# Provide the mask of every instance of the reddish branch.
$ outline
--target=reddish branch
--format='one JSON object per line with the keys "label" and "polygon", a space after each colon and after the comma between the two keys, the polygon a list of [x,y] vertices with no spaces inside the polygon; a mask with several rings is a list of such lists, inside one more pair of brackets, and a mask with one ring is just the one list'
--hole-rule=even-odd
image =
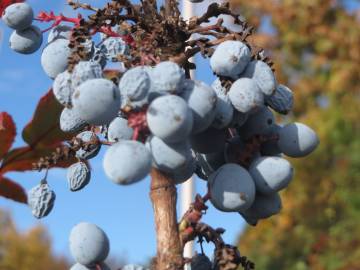
{"label": "reddish branch", "polygon": [[109,145],[110,143],[106,141],[100,141],[97,136],[93,136],[91,140],[87,142],[82,141],[80,138],[74,137],[70,142],[69,140],[68,145],[63,145],[56,148],[52,154],[48,156],[42,157],[35,163],[33,163],[33,169],[40,171],[44,169],[48,169],[61,161],[68,160],[75,157],[76,153],[79,149],[89,150],[92,149],[100,144],[105,144]]}
{"label": "reddish branch", "polygon": [[227,245],[223,240],[221,235],[226,231],[222,228],[215,229],[208,225],[200,221],[204,213],[208,208],[205,203],[210,199],[210,192],[208,192],[203,198],[198,194],[196,195],[195,200],[190,206],[189,208],[182,218],[179,224],[180,238],[182,246],[198,237],[201,248],[204,241],[208,243],[211,242],[215,245],[215,256],[214,260],[215,264],[215,269],[222,270],[236,270],[240,265],[247,270],[254,269],[254,264],[245,257],[241,256],[238,250],[235,246]]}
{"label": "reddish branch", "polygon": [[[60,15],[55,15],[54,12],[47,13],[43,11],[38,14],[37,18],[35,19],[41,22],[53,22],[51,26],[41,32],[46,32],[57,26],[63,22],[69,22],[74,24],[74,27],[78,27],[80,26],[83,19],[82,15],[80,14],[79,13],[77,18],[73,18],[67,17],[60,13]],[[94,35],[97,33],[103,33],[110,37],[120,37],[129,45],[133,45],[134,41],[131,35],[121,35],[117,33],[112,30],[111,26],[102,26],[98,28],[96,27],[92,28],[90,35]],[[91,7],[90,4],[89,7]],[[95,9],[90,9],[93,10]]]}
{"label": "reddish branch", "polygon": [[43,12],[40,12],[36,18],[36,20],[43,22],[49,22],[53,21],[53,24],[48,28],[42,31],[45,32],[57,26],[61,23],[64,22],[68,22],[73,23],[75,27],[80,25],[80,23],[82,19],[82,15],[80,14],[79,13],[77,18],[71,18],[64,16],[61,12],[60,15],[55,15],[54,12],[47,13],[42,11]]}

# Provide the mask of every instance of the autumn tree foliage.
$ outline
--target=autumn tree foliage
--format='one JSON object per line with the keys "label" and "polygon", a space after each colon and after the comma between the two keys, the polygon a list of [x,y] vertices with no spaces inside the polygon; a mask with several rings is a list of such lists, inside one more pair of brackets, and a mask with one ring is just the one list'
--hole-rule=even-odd
{"label": "autumn tree foliage", "polygon": [[321,143],[319,149],[305,161],[290,160],[295,166],[295,178],[291,186],[282,193],[283,209],[280,215],[261,222],[255,228],[249,227],[240,239],[239,246],[252,259],[256,261],[258,269],[303,269],[330,270],[335,269],[352,270],[359,269],[360,253],[358,248],[360,243],[359,185],[360,173],[360,145],[359,126],[360,33],[359,10],[350,12],[346,10],[345,1],[316,0],[312,1],[272,1],[260,0],[248,1],[236,0],[231,3],[247,18],[252,18],[251,23],[258,26],[265,21],[271,23],[272,31],[262,31],[251,37],[253,42],[267,48],[275,61],[276,74],[294,90],[296,103],[292,117],[307,124],[317,127]]}
{"label": "autumn tree foliage", "polygon": [[57,257],[52,253],[51,246],[51,242],[47,232],[42,226],[37,226],[25,232],[20,232],[15,225],[10,214],[0,210],[0,269],[5,270],[31,270],[35,269],[40,270],[46,270],[50,269],[55,270],[65,270],[70,268],[66,259]]}

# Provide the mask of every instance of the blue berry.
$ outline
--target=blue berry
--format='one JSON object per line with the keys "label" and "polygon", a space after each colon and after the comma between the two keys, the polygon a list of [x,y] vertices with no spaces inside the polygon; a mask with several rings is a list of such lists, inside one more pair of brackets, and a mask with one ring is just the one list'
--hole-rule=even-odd
{"label": "blue berry", "polygon": [[10,48],[15,51],[22,54],[31,54],[38,50],[42,44],[43,38],[41,31],[38,27],[34,26],[29,27],[22,30],[17,30],[12,33],[10,37],[9,44]]}
{"label": "blue berry", "polygon": [[230,77],[234,79],[238,79],[240,75],[248,64],[250,60],[251,56],[250,50],[246,44],[240,41],[236,41],[228,40],[229,41],[222,42],[215,50],[213,54],[210,59],[210,65],[213,71],[218,75],[223,76]]}
{"label": "blue berry", "polygon": [[28,3],[24,2],[25,3],[16,3],[12,4],[5,9],[1,17],[1,18],[7,26],[13,29],[18,30],[23,30],[30,27],[32,23],[34,15],[33,11],[31,7]]}

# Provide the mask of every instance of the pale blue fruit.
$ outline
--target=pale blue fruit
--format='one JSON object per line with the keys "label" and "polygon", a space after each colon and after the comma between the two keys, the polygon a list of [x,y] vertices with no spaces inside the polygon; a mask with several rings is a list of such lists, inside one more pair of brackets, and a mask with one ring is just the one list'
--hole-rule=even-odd
{"label": "pale blue fruit", "polygon": [[45,73],[51,78],[53,79],[59,74],[63,72],[67,69],[68,65],[68,59],[71,54],[71,50],[69,47],[69,40],[65,39],[57,39],[52,42],[48,44],[44,49],[41,56],[41,64]]}
{"label": "pale blue fruit", "polygon": [[244,113],[252,112],[253,111],[264,105],[264,96],[257,85],[252,79],[246,78],[240,78],[233,83],[228,93],[231,102],[237,111]]}
{"label": "pale blue fruit", "polygon": [[253,79],[255,83],[256,83],[263,94],[269,96],[273,94],[277,85],[276,81],[275,76],[270,66],[268,66],[265,62],[258,60],[252,60],[247,66],[243,73],[242,73],[240,77],[243,78],[249,78]]}
{"label": "pale blue fruit", "polygon": [[271,194],[267,195],[257,193],[254,201],[250,208],[241,212],[240,213],[247,223],[254,226],[258,223],[258,220],[268,218],[279,213],[282,208],[282,204],[281,199],[278,193]]}
{"label": "pale blue fruit", "polygon": [[217,97],[215,91],[211,87],[200,81],[186,80],[184,90],[180,97],[185,99],[188,105],[191,109],[193,114],[194,120],[192,132],[194,134],[198,133],[205,130],[211,125],[214,120],[216,113],[216,109]]}
{"label": "pale blue fruit", "polygon": [[180,184],[185,182],[191,178],[194,173],[196,168],[196,164],[194,158],[189,158],[191,159],[187,160],[185,165],[180,168],[174,170],[166,174],[172,179],[172,181],[176,184]]}
{"label": "pale blue fruit", "polygon": [[151,154],[149,150],[142,143],[135,141],[125,141],[125,140],[114,144],[108,148],[105,154],[103,161],[103,165],[105,173],[110,180],[117,184],[122,185],[129,185],[138,182],[142,180],[150,173],[152,162]]}
{"label": "pale blue fruit", "polygon": [[71,102],[73,91],[74,93],[74,87],[73,89],[71,79],[71,75],[67,70],[57,75],[53,83],[53,87],[52,89],[55,97],[59,102],[61,104],[64,106],[71,106],[72,102]]}
{"label": "pale blue fruit", "polygon": [[148,104],[148,94],[150,90],[151,86],[151,81],[149,75],[143,67],[135,67],[125,72],[120,81],[119,86],[120,91],[122,96],[122,107],[128,106],[132,108],[140,108],[147,104]]}
{"label": "pale blue fruit", "polygon": [[293,178],[294,170],[289,161],[280,157],[270,157],[260,157],[254,160],[251,164],[249,170],[250,174],[254,180],[256,187],[257,191],[263,194],[268,194],[275,193],[287,187],[290,182]]}
{"label": "pale blue fruit", "polygon": [[159,138],[155,136],[153,136],[148,140],[147,147],[151,153],[153,162],[153,166],[159,169],[164,172],[168,172],[168,173],[186,166],[188,160],[192,159],[192,156],[190,144],[188,141],[184,141],[176,143],[167,144]]}
{"label": "pale blue fruit", "polygon": [[255,198],[255,185],[253,180],[248,171],[244,168],[239,165],[231,163],[229,163],[222,166],[210,176],[208,180],[211,197],[211,201],[214,206],[219,210],[226,212],[236,212],[245,210],[249,208],[252,204]]}
{"label": "pale blue fruit", "polygon": [[214,89],[217,96],[216,111],[215,117],[213,121],[212,126],[218,129],[222,129],[228,126],[232,121],[234,113],[234,108],[231,103],[230,98],[228,97],[226,89],[222,86],[220,81],[221,80],[217,79],[212,83],[212,88]]}
{"label": "pale blue fruit", "polygon": [[102,78],[103,78],[103,71],[101,66],[99,63],[92,61],[80,61],[80,62],[76,64],[71,74],[71,81],[73,89],[75,89],[83,83],[91,79]]}
{"label": "pale blue fruit", "polygon": [[128,140],[132,139],[134,131],[131,127],[128,126],[128,120],[121,117],[116,117],[110,124],[108,128],[107,136],[109,141],[112,142],[117,142],[121,140]]}
{"label": "pale blue fruit", "polygon": [[121,101],[120,96],[120,92],[117,86],[111,81],[106,79],[99,78],[95,79],[88,80],[75,89],[75,91],[72,96],[73,108],[78,111],[80,117],[90,124],[97,125],[105,125],[110,124],[113,119],[117,116],[120,109],[120,105]]}
{"label": "pale blue fruit", "polygon": [[43,38],[41,31],[37,26],[30,26],[30,27],[20,30],[13,31],[13,32],[10,37],[9,43],[9,47],[16,52],[23,54],[31,54],[38,50],[42,44]]}
{"label": "pale blue fruit", "polygon": [[315,131],[306,125],[301,123],[294,123],[288,124],[282,128],[279,132],[280,137],[278,143],[280,149],[284,154],[288,156],[297,158],[298,157],[303,157],[308,155],[315,150],[319,143],[319,139]]}
{"label": "pale blue fruit", "polygon": [[77,111],[70,108],[64,108],[60,116],[60,129],[65,132],[69,132],[72,133],[80,131],[86,126],[87,126],[87,123],[78,115]]}
{"label": "pale blue fruit", "polygon": [[238,130],[239,135],[244,139],[248,139],[252,136],[257,135],[267,134],[275,122],[275,118],[273,114],[267,107],[263,106],[257,111],[249,116],[247,120]]}
{"label": "pale blue fruit", "polygon": [[160,93],[172,93],[170,94],[180,93],[183,87],[183,84],[185,80],[185,72],[180,66],[173,62],[169,61],[165,61],[156,65],[150,74],[151,76],[153,91]]}
{"label": "pale blue fruit", "polygon": [[95,266],[95,265],[103,262],[107,257],[109,253],[110,247],[109,240],[107,236],[103,230],[94,224],[89,223],[85,222],[81,222],[72,228],[69,239],[70,248],[71,254],[77,263],[79,263],[85,266]]}
{"label": "pale blue fruit", "polygon": [[15,3],[8,6],[4,11],[1,17],[1,18],[6,25],[11,28],[17,30],[23,30],[31,26],[33,19],[34,15],[33,11],[31,7],[28,3],[24,2],[22,3]]}
{"label": "pale blue fruit", "polygon": [[160,138],[164,141],[168,143],[173,143],[182,141],[191,133],[193,125],[193,116],[192,111],[187,104],[181,97],[174,95],[166,95],[157,98],[151,102],[147,112],[147,121],[150,131],[156,136]]}
{"label": "pale blue fruit", "polygon": [[243,71],[248,64],[251,58],[251,54],[250,50],[246,44],[240,41],[227,40],[229,41],[222,42],[215,50],[213,54],[210,59],[210,65],[214,73],[221,76],[231,77],[231,78],[235,79],[239,78],[239,76]]}

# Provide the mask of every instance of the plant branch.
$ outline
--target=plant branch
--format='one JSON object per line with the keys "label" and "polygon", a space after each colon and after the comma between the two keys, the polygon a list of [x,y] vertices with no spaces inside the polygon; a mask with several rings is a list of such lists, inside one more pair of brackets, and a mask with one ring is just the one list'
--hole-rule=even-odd
{"label": "plant branch", "polygon": [[176,211],[177,191],[174,182],[168,177],[157,169],[153,169],[151,173],[151,186],[150,197],[153,205],[157,240],[157,255],[155,265],[156,270],[178,270],[183,269],[184,262],[182,254],[184,252],[180,242],[179,234],[176,217]]}

